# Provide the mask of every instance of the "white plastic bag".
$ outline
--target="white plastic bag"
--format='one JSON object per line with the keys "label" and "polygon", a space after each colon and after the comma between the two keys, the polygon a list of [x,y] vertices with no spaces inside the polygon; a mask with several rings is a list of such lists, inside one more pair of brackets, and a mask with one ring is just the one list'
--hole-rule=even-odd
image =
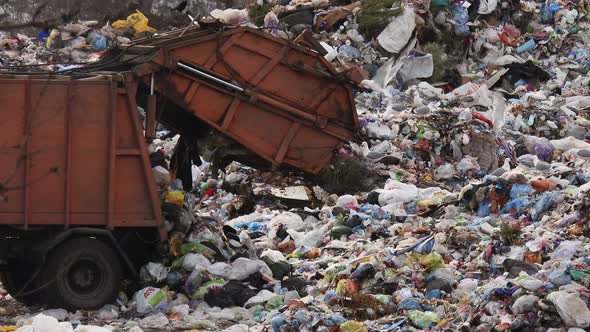
{"label": "white plastic bag", "polygon": [[401,78],[404,82],[411,79],[420,78],[427,78],[432,76],[433,74],[434,67],[432,54],[426,54],[407,56],[398,61],[404,62],[399,72]]}
{"label": "white plastic bag", "polygon": [[137,308],[137,312],[143,314],[151,312],[151,311],[164,309],[167,303],[167,294],[159,288],[147,287],[135,293],[134,297],[136,304]]}
{"label": "white plastic bag", "polygon": [[497,5],[497,0],[480,0],[478,11],[479,14],[484,15],[490,14],[496,9]]}
{"label": "white plastic bag", "polygon": [[245,280],[251,275],[257,272],[272,276],[272,271],[263,261],[257,260],[251,260],[247,258],[241,257],[232,262],[232,269],[230,277],[231,280]]}
{"label": "white plastic bag", "polygon": [[197,253],[190,253],[186,255],[185,254],[183,261],[183,268],[188,271],[192,271],[196,269],[204,270],[211,265],[211,264],[207,258],[201,254]]}
{"label": "white plastic bag", "polygon": [[590,326],[590,310],[588,310],[586,303],[581,299],[577,293],[572,293],[565,291],[557,291],[549,294],[546,298],[554,304],[560,316],[566,325],[572,327],[580,327],[585,328]]}
{"label": "white plastic bag", "polygon": [[565,261],[569,261],[573,257],[575,253],[578,248],[582,243],[581,241],[571,241],[565,240],[567,241],[562,241],[559,246],[554,252],[549,255],[553,259],[560,259]]}
{"label": "white plastic bag", "polygon": [[224,279],[230,278],[232,269],[231,265],[223,262],[219,262],[213,264],[208,267],[207,266],[207,271],[211,273]]}
{"label": "white plastic bag", "polygon": [[409,8],[405,8],[402,14],[394,18],[392,22],[388,24],[386,28],[381,32],[377,38],[377,40],[382,47],[389,52],[394,53],[398,53],[409,41],[416,26],[414,9]]}
{"label": "white plastic bag", "polygon": [[151,315],[144,318],[140,320],[140,325],[145,328],[162,329],[166,327],[169,323],[169,321],[166,316],[162,313],[156,313],[158,314]]}
{"label": "white plastic bag", "polygon": [[476,279],[472,279],[466,278],[467,279],[462,279],[459,283],[457,287],[453,292],[453,297],[457,299],[461,299],[464,295],[470,295],[477,288],[478,282]]}
{"label": "white plastic bag", "polygon": [[392,134],[391,128],[384,124],[376,122],[371,122],[366,125],[365,129],[367,133],[368,137],[373,138],[383,139],[387,139],[391,138]]}
{"label": "white plastic bag", "polygon": [[140,277],[143,281],[148,282],[160,282],[166,279],[168,275],[168,272],[164,265],[160,263],[149,262],[141,268],[140,273]]}
{"label": "white plastic bag", "polygon": [[525,313],[533,310],[536,304],[539,299],[540,298],[534,295],[528,294],[529,295],[524,295],[520,297],[513,303],[512,307],[512,311],[517,314],[523,314]]}
{"label": "white plastic bag", "polygon": [[70,323],[59,323],[58,320],[53,317],[42,314],[39,314],[33,318],[31,325],[21,327],[18,331],[22,330],[27,332],[27,328],[32,327],[33,331],[38,332],[69,332],[74,331]]}
{"label": "white plastic bag", "polygon": [[454,166],[451,164],[445,164],[441,165],[435,170],[434,174],[434,178],[437,180],[445,179],[449,179],[453,178],[456,174],[456,170]]}
{"label": "white plastic bag", "polygon": [[343,195],[339,197],[338,196],[337,203],[336,201],[337,206],[344,207],[358,206],[358,202],[357,200],[354,196],[350,195]]}

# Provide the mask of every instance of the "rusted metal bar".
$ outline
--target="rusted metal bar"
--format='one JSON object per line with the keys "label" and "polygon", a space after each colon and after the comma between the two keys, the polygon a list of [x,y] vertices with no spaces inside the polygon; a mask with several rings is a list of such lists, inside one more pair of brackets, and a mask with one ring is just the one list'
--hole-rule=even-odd
{"label": "rusted metal bar", "polygon": [[25,144],[24,150],[25,154],[24,156],[18,154],[17,158],[24,158],[23,194],[24,204],[24,229],[27,230],[31,220],[30,193],[29,185],[30,161],[30,144],[33,118],[34,114],[31,105],[31,99],[32,81],[30,77],[27,77],[25,84],[24,101],[25,105],[24,132],[24,140],[23,144]]}
{"label": "rusted metal bar", "polygon": [[109,94],[109,104],[110,116],[109,127],[110,131],[109,135],[108,154],[107,188],[107,209],[106,228],[112,231],[113,227],[115,189],[115,180],[116,146],[116,138],[117,116],[118,110],[116,100],[116,83],[111,82]]}
{"label": "rusted metal bar", "polygon": [[72,109],[71,105],[72,93],[72,85],[74,81],[68,83],[66,90],[65,97],[66,107],[64,111],[66,131],[65,141],[66,147],[65,151],[66,155],[66,160],[64,182],[64,220],[65,218],[64,228],[68,228],[70,226],[71,218],[71,198],[72,154],[72,126],[71,113]]}

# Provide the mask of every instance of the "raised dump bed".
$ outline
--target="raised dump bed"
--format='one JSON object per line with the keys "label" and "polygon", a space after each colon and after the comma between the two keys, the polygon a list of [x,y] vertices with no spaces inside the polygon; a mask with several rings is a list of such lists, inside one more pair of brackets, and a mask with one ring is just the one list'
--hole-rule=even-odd
{"label": "raised dump bed", "polygon": [[104,69],[132,70],[151,88],[154,73],[153,86],[157,92],[171,99],[179,106],[203,120],[215,129],[232,138],[252,152],[277,166],[284,163],[314,174],[318,173],[331,159],[335,150],[343,143],[351,139],[358,126],[350,80],[345,74],[339,73],[318,52],[281,38],[275,37],[259,30],[244,27],[218,31],[194,28],[167,33],[152,38],[139,40],[132,44],[113,51],[106,57]]}

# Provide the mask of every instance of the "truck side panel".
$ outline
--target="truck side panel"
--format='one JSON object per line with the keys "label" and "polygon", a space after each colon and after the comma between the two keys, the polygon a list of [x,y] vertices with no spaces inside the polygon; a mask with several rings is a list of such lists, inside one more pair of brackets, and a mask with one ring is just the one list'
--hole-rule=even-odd
{"label": "truck side panel", "polygon": [[154,227],[162,224],[159,204],[139,117],[135,108],[133,89],[118,88],[115,82],[103,79],[76,80],[58,79],[7,78],[0,77],[0,115],[3,120],[0,133],[0,146],[4,151],[0,155],[0,182],[6,189],[1,192],[6,200],[0,203],[0,224],[32,225],[62,225],[66,227],[80,225],[103,226],[110,229],[117,227]]}

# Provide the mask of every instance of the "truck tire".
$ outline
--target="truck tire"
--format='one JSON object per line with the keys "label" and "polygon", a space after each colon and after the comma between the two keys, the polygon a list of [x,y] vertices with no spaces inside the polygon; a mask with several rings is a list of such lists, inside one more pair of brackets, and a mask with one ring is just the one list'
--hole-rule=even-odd
{"label": "truck tire", "polygon": [[50,283],[45,292],[45,299],[48,304],[71,310],[91,310],[98,309],[114,300],[118,292],[122,276],[122,270],[118,255],[110,246],[99,240],[91,238],[77,238],[66,241],[50,253],[43,276],[44,284]]}
{"label": "truck tire", "polygon": [[[28,290],[22,291],[22,288],[28,280],[34,271],[13,270],[15,271],[5,271],[0,273],[0,281],[4,289],[16,300],[28,306],[28,305],[39,304],[40,301],[39,292],[33,294],[21,295],[16,293],[26,293]],[[37,287],[37,283],[33,282],[28,288],[29,289]]]}

